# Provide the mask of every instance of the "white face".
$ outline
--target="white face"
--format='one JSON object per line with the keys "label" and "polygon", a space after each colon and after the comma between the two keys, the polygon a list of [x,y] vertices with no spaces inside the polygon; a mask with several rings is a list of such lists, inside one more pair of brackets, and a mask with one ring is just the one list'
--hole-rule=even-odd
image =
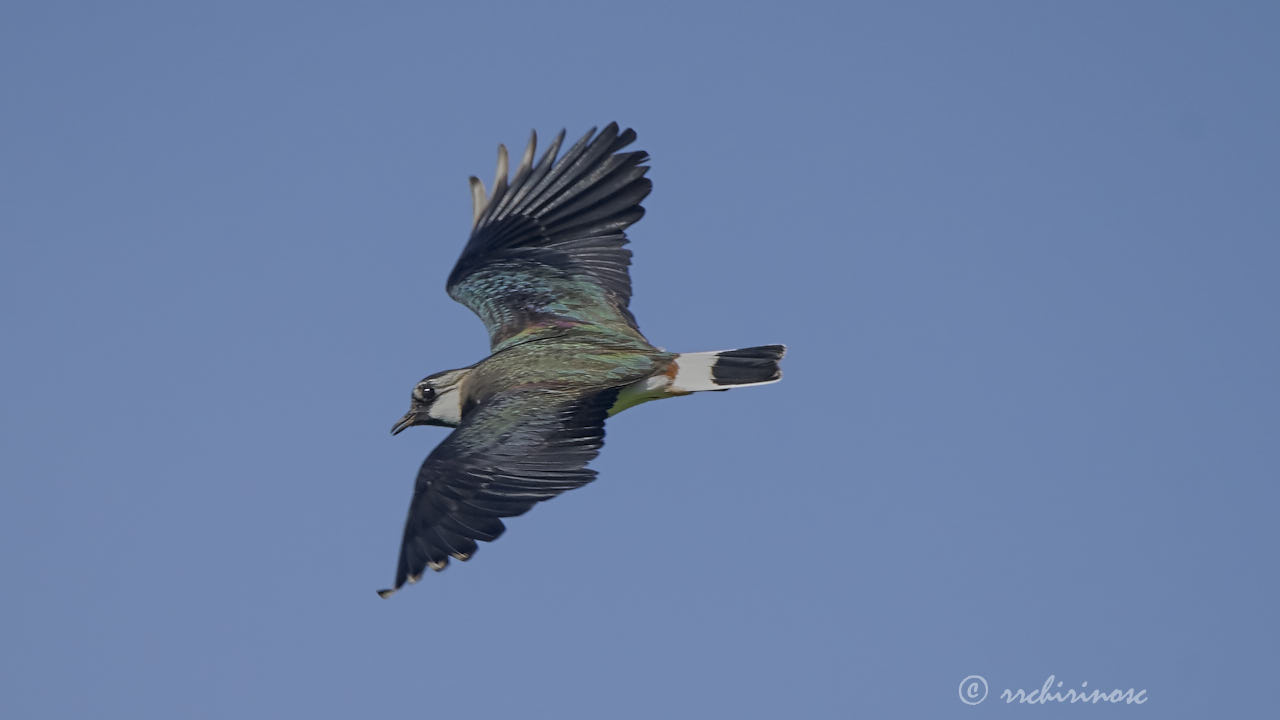
{"label": "white face", "polygon": [[428,407],[428,413],[432,418],[451,425],[456,425],[461,422],[462,406],[460,389],[456,385],[437,393],[435,401]]}
{"label": "white face", "polygon": [[469,371],[458,371],[456,372],[444,373],[425,379],[416,385],[413,391],[413,399],[417,402],[427,405],[427,413],[432,419],[455,426],[461,422],[462,408],[461,382]]}

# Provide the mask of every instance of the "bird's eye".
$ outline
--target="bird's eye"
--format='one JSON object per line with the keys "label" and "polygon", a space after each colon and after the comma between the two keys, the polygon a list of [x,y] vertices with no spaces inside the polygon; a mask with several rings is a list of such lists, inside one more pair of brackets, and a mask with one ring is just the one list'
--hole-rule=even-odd
{"label": "bird's eye", "polygon": [[422,385],[417,388],[417,393],[420,398],[425,401],[433,399],[435,395],[434,389],[429,386]]}

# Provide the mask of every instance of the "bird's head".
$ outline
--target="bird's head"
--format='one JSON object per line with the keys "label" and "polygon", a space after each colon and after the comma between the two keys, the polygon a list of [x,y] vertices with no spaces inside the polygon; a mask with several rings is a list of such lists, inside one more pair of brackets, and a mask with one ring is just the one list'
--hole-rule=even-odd
{"label": "bird's head", "polygon": [[394,436],[409,427],[420,425],[432,425],[450,427],[455,427],[461,422],[462,408],[462,397],[461,386],[463,378],[470,372],[470,368],[445,371],[428,376],[417,383],[412,390],[410,410],[393,426],[391,431]]}

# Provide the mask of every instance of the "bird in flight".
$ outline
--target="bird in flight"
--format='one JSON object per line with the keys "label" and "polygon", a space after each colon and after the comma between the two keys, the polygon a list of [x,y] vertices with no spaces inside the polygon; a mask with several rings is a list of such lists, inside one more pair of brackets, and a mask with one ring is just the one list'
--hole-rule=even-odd
{"label": "bird in flight", "polygon": [[628,308],[631,295],[626,229],[645,214],[640,204],[651,190],[645,151],[622,152],[637,136],[613,122],[597,134],[593,128],[561,156],[562,130],[535,165],[536,133],[530,139],[514,176],[509,178],[507,148],[499,145],[496,178],[488,195],[480,179],[469,178],[474,212],[472,233],[448,279],[447,294],[479,315],[490,335],[491,355],[473,366],[430,374],[413,387],[409,411],[392,427],[393,435],[418,424],[456,428],[428,456],[419,470],[406,524],[393,588],[378,591],[385,598],[428,569],[443,570],[451,558],[466,561],[477,551],[477,541],[493,541],[506,530],[501,518],[521,515],[537,503],[591,482],[597,473],[586,466],[602,448],[605,418],[643,402],[694,393],[778,382],[784,345],[770,345],[727,351],[670,353],[649,344]]}

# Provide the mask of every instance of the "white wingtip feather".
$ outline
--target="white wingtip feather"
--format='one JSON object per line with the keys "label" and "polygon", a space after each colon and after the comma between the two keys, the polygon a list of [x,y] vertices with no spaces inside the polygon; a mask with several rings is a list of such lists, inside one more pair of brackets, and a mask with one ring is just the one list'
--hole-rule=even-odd
{"label": "white wingtip feather", "polygon": [[498,158],[493,185],[495,192],[501,183],[505,183],[508,177],[509,161],[508,152],[504,144],[499,144],[498,149]]}
{"label": "white wingtip feather", "polygon": [[536,131],[531,131],[531,137],[525,149],[519,166],[516,172],[518,176],[528,172],[532,169],[532,164],[536,150],[537,136]]}
{"label": "white wingtip feather", "polygon": [[472,176],[469,180],[473,206],[473,226],[480,218],[486,206],[486,198],[484,184],[479,178]]}

